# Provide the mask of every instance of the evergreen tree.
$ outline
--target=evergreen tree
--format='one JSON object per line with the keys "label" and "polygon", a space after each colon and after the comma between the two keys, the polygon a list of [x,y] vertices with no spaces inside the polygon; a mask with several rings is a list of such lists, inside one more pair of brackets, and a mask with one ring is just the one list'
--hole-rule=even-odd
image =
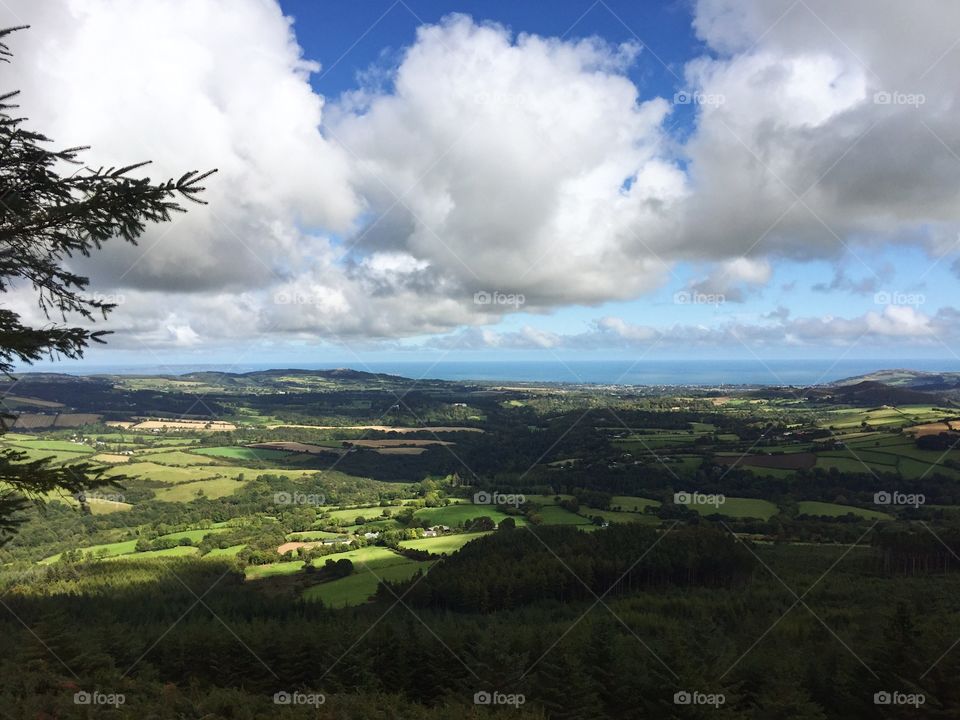
{"label": "evergreen tree", "polygon": [[[18,313],[0,306],[0,372],[9,375],[18,361],[28,363],[48,357],[80,358],[91,342],[102,342],[106,333],[73,324],[79,319],[92,323],[98,316],[105,318],[115,305],[85,294],[89,279],[74,272],[69,265],[70,258],[89,257],[114,237],[135,244],[150,223],[168,222],[174,213],[184,211],[181,200],[200,203],[201,181],[215,171],[186,173],[178,179],[159,182],[130,176],[145,166],[143,162],[117,168],[88,168],[79,159],[85,148],[51,149],[49,137],[25,127],[25,119],[16,115],[17,105],[12,102],[18,90],[0,95],[0,294],[19,286],[30,286],[48,322],[41,327],[30,326]],[[0,482],[6,489],[0,496],[0,544],[17,529],[17,512],[50,491],[61,490],[73,495],[107,483],[89,463],[55,468],[44,460],[28,462],[26,453],[9,450],[0,451]],[[3,39],[20,28],[0,29],[0,60],[8,63],[12,54]],[[0,421],[0,433],[6,432],[9,415]],[[76,172],[63,172],[73,164]]]}

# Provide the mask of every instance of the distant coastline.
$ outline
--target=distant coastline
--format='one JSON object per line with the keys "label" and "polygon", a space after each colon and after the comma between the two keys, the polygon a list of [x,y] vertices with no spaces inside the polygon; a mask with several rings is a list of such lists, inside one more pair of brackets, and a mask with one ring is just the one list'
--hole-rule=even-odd
{"label": "distant coastline", "polygon": [[49,372],[79,375],[116,374],[125,375],[177,375],[191,372],[212,371],[241,373],[287,367],[310,370],[323,370],[347,367],[360,371],[398,375],[405,377],[455,381],[657,386],[697,385],[701,386],[744,385],[808,385],[821,384],[892,368],[907,368],[918,371],[960,372],[960,360],[901,359],[885,360],[870,359],[722,360],[581,360],[561,361],[552,359],[548,361],[418,361],[372,362],[348,361],[321,363],[284,362],[260,363],[106,365],[59,363],[20,367],[16,372]]}

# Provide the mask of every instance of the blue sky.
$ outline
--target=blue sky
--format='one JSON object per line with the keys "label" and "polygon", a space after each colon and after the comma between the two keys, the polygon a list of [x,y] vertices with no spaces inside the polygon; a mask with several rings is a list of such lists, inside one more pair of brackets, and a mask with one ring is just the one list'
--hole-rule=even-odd
{"label": "blue sky", "polygon": [[[237,0],[228,19],[216,0],[166,0],[113,14],[105,0],[72,6],[58,0],[43,8],[18,0],[2,11],[34,26],[17,51],[26,109],[59,139],[90,143],[105,163],[148,156],[162,172],[175,173],[185,165],[221,168],[204,207],[170,229],[152,228],[137,249],[117,248],[104,265],[78,265],[92,276],[91,291],[120,300],[110,347],[90,353],[90,364],[275,362],[281,364],[387,359],[726,358],[922,358],[958,361],[956,288],[960,223],[960,133],[955,122],[960,54],[949,31],[957,8],[941,2],[914,12],[893,4],[882,13],[839,9],[829,1],[750,0],[501,2]],[[127,62],[111,64],[97,38],[114,37]],[[158,36],[173,65],[155,60]],[[95,101],[116,86],[126,88],[107,104]],[[53,96],[69,109],[56,113]]]}

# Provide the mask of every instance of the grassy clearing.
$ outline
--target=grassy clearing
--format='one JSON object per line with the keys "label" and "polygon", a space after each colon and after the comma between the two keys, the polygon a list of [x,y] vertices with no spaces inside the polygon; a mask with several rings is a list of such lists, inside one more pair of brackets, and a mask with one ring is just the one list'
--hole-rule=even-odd
{"label": "grassy clearing", "polygon": [[498,524],[507,517],[513,517],[518,526],[525,524],[525,519],[520,516],[510,516],[489,505],[460,504],[437,508],[424,508],[415,512],[414,517],[426,520],[432,525],[440,524],[452,527],[462,525],[465,521],[484,516],[489,518]]}
{"label": "grassy clearing", "polygon": [[248,565],[245,569],[245,576],[247,580],[254,580],[261,579],[273,576],[292,574],[301,571],[304,566],[304,562],[300,560],[281,562],[264,565]]}
{"label": "grassy clearing", "polygon": [[105,478],[120,475],[136,476],[141,478],[153,480],[170,484],[188,483],[211,478],[216,475],[218,468],[208,467],[178,467],[161,465],[154,463],[140,461],[109,469],[104,474]]}
{"label": "grassy clearing", "polygon": [[591,523],[588,519],[567,510],[557,505],[543,506],[537,513],[540,517],[543,525],[582,525]]}
{"label": "grassy clearing", "polygon": [[225,548],[215,548],[211,550],[205,555],[202,557],[207,558],[214,558],[235,557],[240,551],[246,547],[245,543],[236,545]]}
{"label": "grassy clearing", "polygon": [[172,548],[115,556],[107,558],[113,560],[138,560],[154,558],[169,558],[191,556],[199,555],[199,549],[192,546],[178,546]]}
{"label": "grassy clearing", "polygon": [[[397,559],[386,564],[364,564],[351,576],[311,587],[304,592],[304,600],[323,602],[326,606],[336,608],[364,604],[375,592],[380,580],[398,581],[408,579],[419,570],[427,572],[434,562],[428,561],[413,561],[398,555],[393,556]],[[337,559],[350,553],[332,556]]]}
{"label": "grassy clearing", "polygon": [[243,487],[244,483],[231,478],[218,478],[184,483],[167,488],[156,489],[154,499],[167,502],[188,502],[202,496],[197,494],[201,490],[204,497],[214,499],[232,494]]}
{"label": "grassy clearing", "polygon": [[627,512],[644,512],[646,507],[652,506],[657,507],[661,504],[659,501],[635,496],[613,496],[610,505],[611,510]]}
{"label": "grassy clearing", "polygon": [[176,532],[159,536],[164,539],[177,540],[188,538],[194,542],[199,542],[206,536],[228,531],[230,528],[223,527],[219,528],[211,527],[212,528],[199,529]]}
{"label": "grassy clearing", "polygon": [[724,503],[717,506],[700,504],[688,506],[702,515],[718,514],[730,517],[745,518],[754,518],[766,520],[779,512],[778,507],[772,503],[765,500],[746,498],[726,497]]}
{"label": "grassy clearing", "polygon": [[621,512],[610,510],[600,510],[592,508],[581,508],[581,514],[590,517],[594,517],[599,516],[609,523],[638,523],[656,525],[660,524],[660,519],[652,515],[646,515],[635,512]]}
{"label": "grassy clearing", "polygon": [[191,451],[195,454],[233,460],[269,462],[287,459],[291,456],[291,452],[261,448],[254,448],[231,446],[199,448]]}
{"label": "grassy clearing", "polygon": [[471,541],[490,533],[467,533],[442,536],[431,538],[425,538],[401,542],[400,545],[403,548],[426,551],[436,555],[447,554],[451,554],[457,551],[466,544]]}
{"label": "grassy clearing", "polygon": [[[85,548],[81,548],[85,555],[93,554],[97,556],[108,557],[134,553],[137,540],[128,540],[119,542],[89,546]],[[59,553],[39,561],[42,564],[50,564],[56,562],[60,559],[61,554]]]}
{"label": "grassy clearing", "polygon": [[802,501],[798,503],[799,513],[803,515],[834,517],[842,517],[848,514],[851,514],[869,519],[890,520],[892,516],[884,512],[851,506],[823,502],[809,501]]}
{"label": "grassy clearing", "polygon": [[337,533],[314,530],[309,531],[300,531],[292,532],[286,535],[286,539],[292,541],[304,542],[317,541],[327,539],[331,539],[341,536]]}
{"label": "grassy clearing", "polygon": [[137,460],[141,462],[148,462],[166,466],[182,467],[186,467],[198,465],[212,465],[215,461],[208,458],[198,456],[193,452],[199,452],[200,449],[195,450],[188,453],[180,450],[169,449],[156,453],[138,455]]}
{"label": "grassy clearing", "polygon": [[[74,443],[69,441],[53,440],[18,440],[16,443],[18,447],[44,451],[52,451],[82,453],[95,453],[94,448],[81,443]],[[3,438],[8,441],[10,441],[11,436]]]}
{"label": "grassy clearing", "polygon": [[527,502],[533,503],[539,505],[554,505],[563,500],[569,500],[573,498],[573,495],[558,495],[560,496],[550,495],[526,495],[524,496]]}

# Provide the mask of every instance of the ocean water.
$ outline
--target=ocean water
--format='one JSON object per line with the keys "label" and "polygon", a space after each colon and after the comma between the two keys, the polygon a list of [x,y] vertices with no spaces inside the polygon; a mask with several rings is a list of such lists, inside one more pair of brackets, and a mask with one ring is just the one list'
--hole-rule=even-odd
{"label": "ocean water", "polygon": [[351,362],[307,364],[262,363],[189,365],[85,366],[81,368],[63,365],[44,367],[42,371],[78,374],[177,374],[199,371],[222,371],[238,373],[276,368],[327,369],[346,367],[361,371],[392,374],[418,379],[436,379],[461,381],[558,383],[653,386],[666,385],[810,385],[829,382],[885,369],[902,368],[925,371],[960,371],[960,361],[905,359],[894,360],[844,359],[840,361],[826,359],[766,360],[662,360],[564,361],[552,359],[548,361],[443,361]]}

